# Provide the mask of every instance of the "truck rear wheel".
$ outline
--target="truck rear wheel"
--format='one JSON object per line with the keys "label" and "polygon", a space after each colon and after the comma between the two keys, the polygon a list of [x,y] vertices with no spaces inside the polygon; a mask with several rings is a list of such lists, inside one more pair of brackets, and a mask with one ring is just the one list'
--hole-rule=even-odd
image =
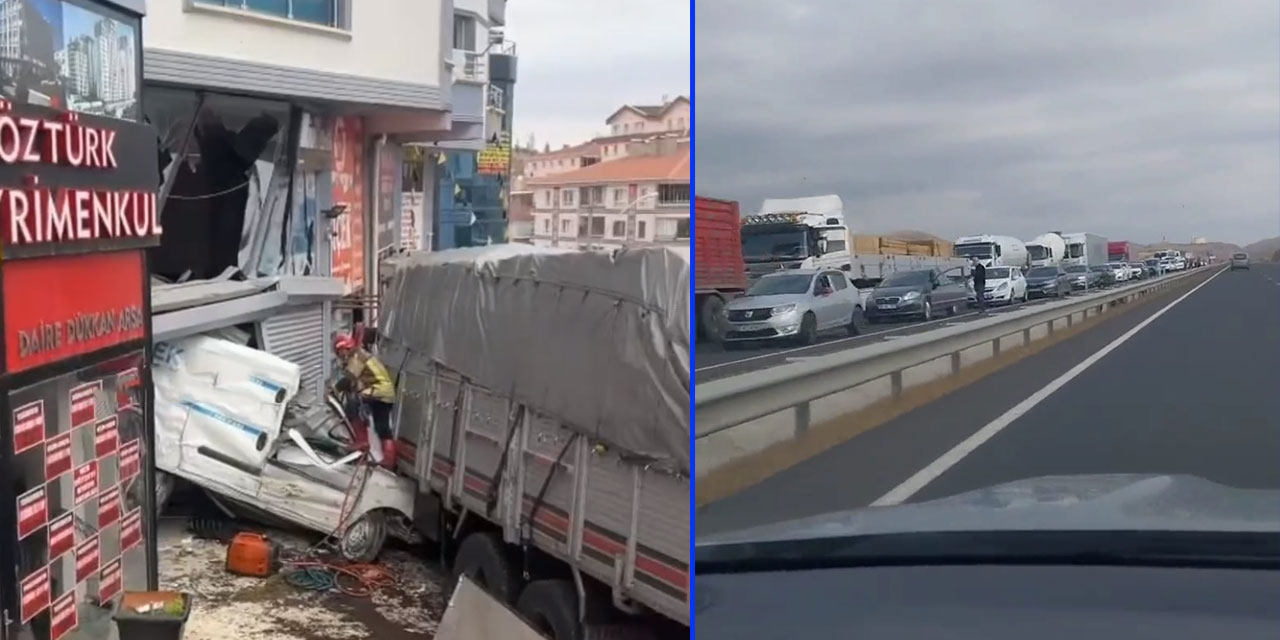
{"label": "truck rear wheel", "polygon": [[582,640],[583,634],[578,618],[578,598],[573,583],[566,580],[541,580],[530,583],[520,595],[516,608],[519,613],[540,632],[553,640]]}
{"label": "truck rear wheel", "polygon": [[698,317],[699,324],[698,331],[700,337],[709,342],[718,343],[722,340],[727,329],[724,316],[725,300],[716,293],[705,297],[700,305]]}
{"label": "truck rear wheel", "polygon": [[478,532],[469,535],[463,540],[453,561],[449,593],[456,587],[460,576],[465,574],[473,582],[501,601],[509,605],[514,603],[520,592],[521,582],[520,574],[510,561],[502,541],[497,535],[489,532]]}

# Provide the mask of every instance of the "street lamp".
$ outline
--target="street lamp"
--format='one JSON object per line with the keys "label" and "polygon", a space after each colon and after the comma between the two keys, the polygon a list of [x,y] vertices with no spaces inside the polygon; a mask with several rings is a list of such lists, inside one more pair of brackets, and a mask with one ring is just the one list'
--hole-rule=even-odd
{"label": "street lamp", "polygon": [[633,242],[636,238],[636,210],[640,203],[646,200],[657,198],[658,195],[656,191],[645,194],[639,197],[622,209],[627,215],[626,242]]}

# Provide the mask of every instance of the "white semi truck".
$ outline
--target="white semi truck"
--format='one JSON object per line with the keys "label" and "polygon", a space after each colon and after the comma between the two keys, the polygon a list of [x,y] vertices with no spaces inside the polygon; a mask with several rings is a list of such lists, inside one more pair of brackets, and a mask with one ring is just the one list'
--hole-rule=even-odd
{"label": "white semi truck", "polygon": [[1061,264],[1065,253],[1066,243],[1059,232],[1048,232],[1038,236],[1026,244],[1029,257],[1030,267],[1056,266]]}
{"label": "white semi truck", "polygon": [[954,256],[966,260],[977,257],[984,266],[1000,266],[1022,268],[1028,266],[1028,250],[1022,241],[1010,236],[986,235],[959,237],[954,244]]}
{"label": "white semi truck", "polygon": [[413,525],[422,536],[436,543],[455,580],[464,576],[519,613],[551,640],[608,637],[688,637],[690,602],[690,388],[689,257],[687,249],[645,248],[598,252],[503,244],[396,257],[379,324],[379,355],[397,377],[396,427],[400,452],[398,470],[414,482]]}
{"label": "white semi truck", "polygon": [[1108,252],[1108,241],[1105,237],[1086,232],[1062,233],[1062,237],[1066,244],[1065,252],[1062,263],[1065,266],[1076,265],[1093,266],[1107,264],[1109,259]]}
{"label": "white semi truck", "polygon": [[853,249],[853,233],[846,221],[842,200],[837,194],[812,197],[764,200],[759,213],[744,217],[741,231],[744,260],[750,280],[781,269],[804,268],[835,268],[844,270],[859,289],[869,289],[890,273],[937,268],[944,271],[964,264],[963,260],[947,256],[919,255],[890,255],[878,253],[860,253]]}

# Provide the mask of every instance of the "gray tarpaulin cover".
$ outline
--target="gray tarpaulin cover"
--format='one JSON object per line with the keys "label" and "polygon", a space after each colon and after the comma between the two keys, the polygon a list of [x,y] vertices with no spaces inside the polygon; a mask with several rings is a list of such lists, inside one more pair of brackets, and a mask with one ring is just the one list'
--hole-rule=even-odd
{"label": "gray tarpaulin cover", "polygon": [[507,395],[574,430],[686,474],[689,470],[690,337],[688,301],[689,257],[687,249],[643,248],[598,252],[541,248],[516,243],[410,255],[395,258],[379,329],[384,338],[383,352],[390,369],[403,365],[415,370],[431,363],[442,365],[493,391]]}

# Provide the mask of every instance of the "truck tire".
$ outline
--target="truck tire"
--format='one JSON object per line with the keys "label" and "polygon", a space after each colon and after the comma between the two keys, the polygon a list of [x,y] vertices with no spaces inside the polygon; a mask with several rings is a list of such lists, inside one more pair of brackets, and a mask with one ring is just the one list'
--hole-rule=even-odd
{"label": "truck tire", "polygon": [[703,299],[698,311],[698,336],[709,342],[718,343],[723,339],[726,330],[723,317],[725,302],[723,298],[715,293]]}
{"label": "truck tire", "polygon": [[341,535],[338,541],[338,547],[341,555],[345,561],[355,564],[368,564],[376,559],[385,544],[388,534],[388,527],[385,514],[376,510],[365,513],[362,517],[351,523]]}
{"label": "truck tire", "polygon": [[578,614],[578,597],[572,582],[565,580],[539,580],[531,583],[525,587],[516,604],[517,611],[536,629],[553,640],[583,640],[583,633]]}
{"label": "truck tire", "polygon": [[504,544],[496,534],[488,532],[478,532],[468,535],[462,542],[453,561],[448,593],[451,595],[460,577],[465,574],[472,581],[499,600],[508,605],[514,604],[521,588],[521,579],[519,571],[513,566],[506,552]]}

